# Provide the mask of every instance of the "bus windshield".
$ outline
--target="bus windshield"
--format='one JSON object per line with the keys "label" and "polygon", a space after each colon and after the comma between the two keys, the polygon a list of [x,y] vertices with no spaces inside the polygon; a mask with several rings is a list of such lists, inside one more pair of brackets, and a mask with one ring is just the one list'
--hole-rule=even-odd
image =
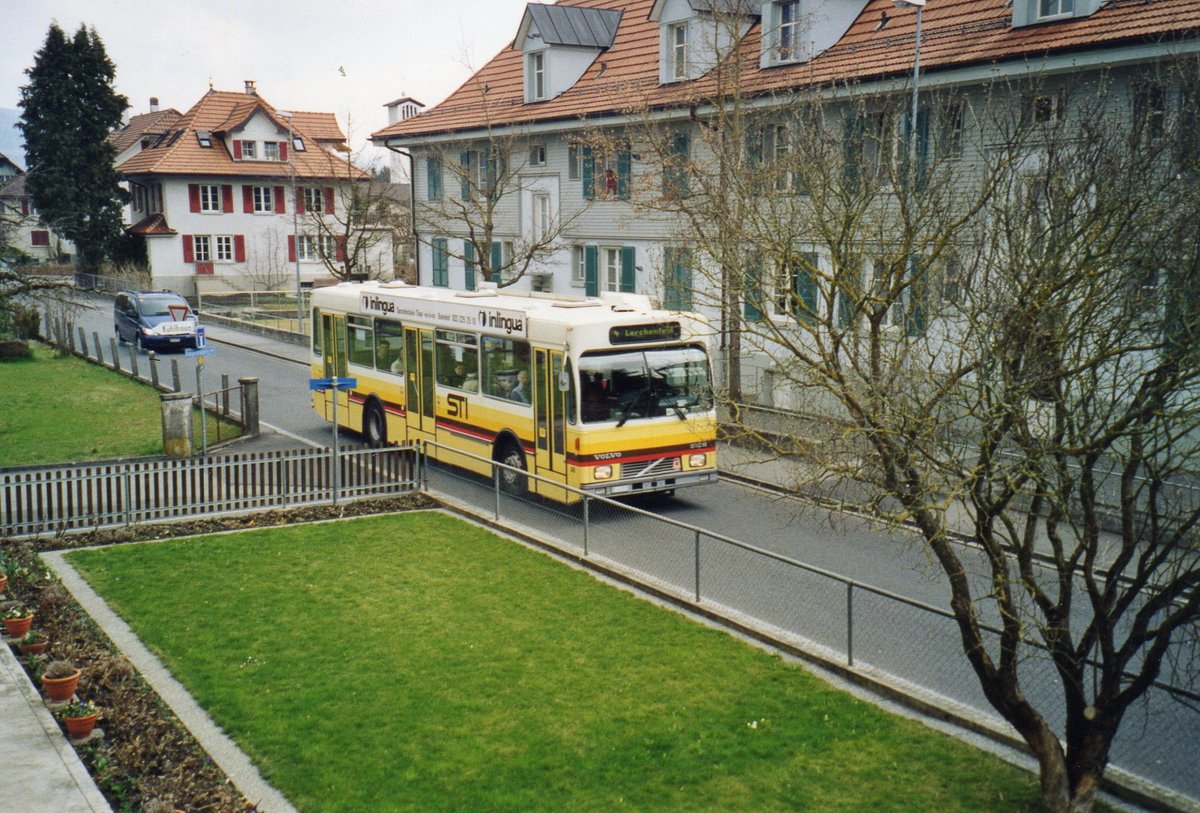
{"label": "bus windshield", "polygon": [[630,420],[676,416],[683,420],[688,413],[703,412],[712,409],[712,395],[706,353],[699,347],[673,347],[647,350],[610,352],[585,354],[580,360],[581,419],[585,423],[616,421],[621,425]]}

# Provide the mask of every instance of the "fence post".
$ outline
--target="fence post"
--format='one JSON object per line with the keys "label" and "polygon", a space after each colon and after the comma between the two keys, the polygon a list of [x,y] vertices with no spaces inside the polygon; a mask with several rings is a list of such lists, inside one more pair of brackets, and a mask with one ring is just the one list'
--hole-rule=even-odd
{"label": "fence post", "polygon": [[102,346],[97,332],[93,331],[92,335],[96,352],[96,361],[102,365],[104,364],[102,350]]}
{"label": "fence post", "polygon": [[110,349],[113,362],[112,366],[115,371],[121,372],[121,368],[118,347],[118,343],[116,337],[110,337]]}
{"label": "fence post", "polygon": [[159,359],[155,351],[150,351],[148,355],[148,362],[150,369],[151,380],[152,384],[155,389],[161,389],[159,381],[158,363]]}
{"label": "fence post", "polygon": [[192,396],[187,393],[169,393],[160,395],[162,415],[163,449],[165,455],[172,458],[188,457],[192,451],[192,424],[191,419]]}
{"label": "fence post", "polygon": [[127,467],[122,476],[124,496],[126,525],[133,525],[132,513],[130,475]]}
{"label": "fence post", "polygon": [[173,358],[171,362],[172,373],[173,391],[177,393],[181,392],[181,384],[178,360]]}
{"label": "fence post", "polygon": [[694,534],[694,573],[695,599],[698,604],[701,599],[700,570],[701,572],[700,555],[701,533],[698,528]]}
{"label": "fence post", "polygon": [[221,373],[221,416],[228,419],[229,413],[229,377],[227,373]]}
{"label": "fence post", "polygon": [[853,583],[847,581],[847,654],[848,666],[854,667],[853,640]]}
{"label": "fence post", "polygon": [[138,346],[136,340],[129,345],[130,363],[130,373],[132,377],[136,379],[140,378],[140,373],[138,365]]}
{"label": "fence post", "polygon": [[88,355],[86,339],[86,333],[83,327],[77,327],[81,355],[86,359]]}
{"label": "fence post", "polygon": [[240,387],[242,423],[244,434],[248,436],[257,436],[260,432],[259,404],[258,379],[253,377],[244,377],[238,379]]}
{"label": "fence post", "polygon": [[583,495],[583,554],[585,558],[589,556],[589,541],[590,519],[590,499],[587,495]]}
{"label": "fence post", "polygon": [[492,462],[493,476],[493,480],[495,503],[495,518],[498,522],[500,518],[501,505],[500,488],[500,468],[497,462]]}

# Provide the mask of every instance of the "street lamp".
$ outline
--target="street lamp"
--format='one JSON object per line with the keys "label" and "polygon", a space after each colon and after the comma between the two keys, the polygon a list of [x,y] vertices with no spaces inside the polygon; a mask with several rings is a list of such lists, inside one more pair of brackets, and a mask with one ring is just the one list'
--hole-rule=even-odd
{"label": "street lamp", "polygon": [[286,118],[288,123],[288,158],[292,192],[293,234],[293,246],[295,270],[295,280],[297,303],[297,332],[305,333],[305,317],[303,305],[300,265],[300,249],[298,229],[298,206],[297,183],[295,164],[295,151],[293,113],[289,111],[276,111],[277,115]]}
{"label": "street lamp", "polygon": [[918,99],[920,74],[920,53],[922,33],[922,12],[927,0],[893,0],[895,7],[916,7],[916,15],[915,51],[912,86],[911,117],[909,121],[909,172],[916,173],[917,154]]}

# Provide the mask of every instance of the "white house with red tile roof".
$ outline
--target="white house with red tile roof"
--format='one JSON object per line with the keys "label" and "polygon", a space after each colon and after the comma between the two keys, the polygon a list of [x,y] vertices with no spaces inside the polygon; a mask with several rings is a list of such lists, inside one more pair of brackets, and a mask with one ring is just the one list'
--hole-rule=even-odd
{"label": "white house with red tile roof", "polygon": [[[858,98],[888,98],[903,112],[877,123],[897,141],[902,140],[908,110],[894,102],[911,92],[917,3],[869,0],[564,0],[556,4],[530,3],[515,25],[516,39],[440,104],[394,122],[371,136],[375,144],[410,152],[418,228],[418,272],[421,283],[461,288],[473,286],[475,249],[466,246],[473,224],[449,215],[464,198],[470,159],[503,142],[516,181],[494,208],[493,247],[500,258],[518,253],[537,228],[530,192],[543,191],[550,205],[549,219],[566,225],[556,239],[557,250],[541,258],[518,287],[570,293],[636,289],[680,307],[694,306],[692,270],[674,264],[672,248],[689,244],[686,223],[637,201],[663,187],[662,170],[644,144],[611,147],[606,155],[588,143],[591,134],[633,132],[651,122],[677,129],[682,159],[700,162],[697,111],[721,93],[718,83],[729,76],[712,68],[736,58],[740,67],[739,92],[747,105],[767,110],[786,105],[799,94],[819,92],[836,102],[851,87]],[[1150,3],[1115,0],[931,0],[923,9],[920,61],[922,89],[960,93],[973,104],[1008,81],[1040,81],[1045,87],[1035,98],[1008,97],[1005,105],[1054,107],[1081,79],[1112,75],[1128,111],[1167,116],[1180,108],[1178,78],[1147,96],[1131,75],[1165,57],[1198,53],[1200,6],[1195,0],[1160,0]],[[964,107],[935,108],[926,100],[917,116],[921,151],[949,150],[963,125]],[[786,143],[765,137],[754,149],[767,157]]]}
{"label": "white house with red tile roof", "polygon": [[[247,81],[245,93],[209,90],[192,108],[174,120],[161,114],[129,143],[117,168],[129,184],[130,200],[126,210],[129,231],[145,238],[154,287],[171,289],[188,296],[200,291],[259,289],[293,290],[298,261],[300,280],[306,284],[332,276],[323,259],[336,263],[343,261],[344,243],[315,233],[314,220],[343,206],[342,188],[369,177],[346,158],[345,136],[332,113],[279,111],[257,94],[254,84]],[[392,268],[391,245],[383,241],[372,246],[364,265],[374,275],[390,276]]]}
{"label": "white house with red tile roof", "polygon": [[20,255],[7,254],[7,260],[18,259],[21,254],[37,263],[69,263],[74,253],[74,244],[62,237],[42,220],[25,188],[26,174],[18,169],[15,175],[0,175],[0,251],[4,247],[16,250]]}

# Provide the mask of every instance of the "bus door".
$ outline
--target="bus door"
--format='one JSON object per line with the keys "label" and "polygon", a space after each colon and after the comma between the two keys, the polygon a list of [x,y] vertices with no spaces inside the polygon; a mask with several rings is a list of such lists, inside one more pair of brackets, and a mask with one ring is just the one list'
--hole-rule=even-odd
{"label": "bus door", "polygon": [[[324,377],[347,377],[347,340],[345,315],[322,312],[322,321]],[[330,389],[323,392],[324,400],[323,414],[326,420],[333,421],[332,407],[333,399],[337,398],[339,422],[345,423],[349,416],[349,390]]]}
{"label": "bus door", "polygon": [[409,436],[410,440],[422,439],[433,440],[435,431],[434,394],[434,350],[432,330],[405,327],[406,383],[406,411]]}
{"label": "bus door", "polygon": [[565,478],[565,426],[566,422],[565,405],[565,393],[559,388],[559,381],[563,368],[563,352],[535,349],[535,402],[536,468],[538,474],[556,473]]}

